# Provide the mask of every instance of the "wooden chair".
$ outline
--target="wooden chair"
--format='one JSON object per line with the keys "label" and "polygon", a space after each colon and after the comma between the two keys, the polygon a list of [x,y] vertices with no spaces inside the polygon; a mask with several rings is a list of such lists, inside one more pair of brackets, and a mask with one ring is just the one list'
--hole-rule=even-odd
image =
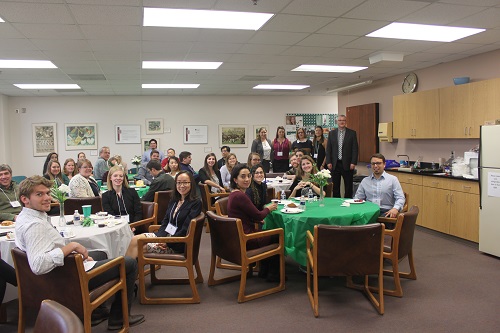
{"label": "wooden chair", "polygon": [[[19,313],[18,332],[25,332],[25,312],[29,307],[38,310],[43,300],[51,299],[67,307],[83,321],[85,333],[91,333],[91,313],[108,299],[114,296],[117,292],[121,292],[123,319],[124,326],[120,332],[128,332],[129,326],[125,266],[124,257],[116,258],[101,266],[85,272],[81,254],[70,254],[64,258],[64,265],[55,268],[46,274],[36,275],[31,271],[26,253],[18,248],[14,248],[11,252],[15,266],[18,285]],[[120,277],[110,281],[93,290],[89,290],[89,281],[96,276],[115,267],[119,269]]]}
{"label": "wooden chair", "polygon": [[69,198],[65,200],[64,205],[64,215],[73,215],[74,211],[78,210],[80,214],[83,214],[82,205],[92,205],[91,214],[95,214],[98,212],[102,211],[102,204],[101,197],[90,197],[88,198]]}
{"label": "wooden chair", "polygon": [[403,213],[408,211],[409,203],[409,194],[406,192],[404,192],[405,199],[405,203],[401,211]]}
{"label": "wooden chair", "polygon": [[279,173],[273,172],[268,172],[270,173],[266,173],[266,178],[270,178],[283,177],[284,173],[284,172]]}
{"label": "wooden chair", "polygon": [[[231,281],[240,280],[240,285],[238,295],[238,302],[243,302],[248,301],[274,293],[285,290],[284,238],[284,234],[283,229],[277,229],[246,234],[244,233],[241,220],[240,219],[217,216],[214,212],[208,211],[207,216],[211,231],[211,264],[208,282],[208,286],[212,286]],[[264,259],[269,258],[279,254],[280,262],[280,281],[278,285],[270,288],[247,295],[245,294],[247,274],[250,265]],[[220,279],[215,279],[216,258],[219,257],[225,260],[240,266],[240,274]],[[246,243],[249,240],[272,235],[278,235],[279,239],[279,243],[274,243],[263,247],[251,250],[246,250]]]}
{"label": "wooden chair", "polygon": [[36,333],[44,333],[48,332],[55,333],[83,333],[84,329],[83,325],[78,316],[66,307],[52,300],[44,300],[41,305],[35,324],[33,332]]}
{"label": "wooden chair", "polygon": [[[202,283],[203,279],[198,258],[201,238],[205,215],[202,213],[190,222],[188,233],[185,237],[158,237],[138,239],[138,245],[139,249],[138,258],[138,272],[139,278],[140,300],[141,304],[169,304],[192,303],[200,303],[200,298],[197,290],[196,283]],[[150,265],[151,281],[152,285],[159,284],[185,284],[189,283],[192,291],[192,297],[186,298],[146,297],[144,265]],[[144,246],[149,243],[185,243],[185,252],[173,254],[161,254],[144,252]],[[161,279],[157,277],[154,267],[155,265],[185,267],[188,273],[188,279]],[[153,232],[159,229],[159,225],[149,227],[149,231]],[[197,272],[195,278],[193,266]]]}
{"label": "wooden chair", "polygon": [[[307,284],[307,292],[315,317],[319,317],[318,282],[318,276],[347,276],[347,287],[363,290],[380,314],[384,314],[384,304],[383,293],[379,293],[378,301],[371,291],[368,282],[368,274],[378,274],[378,289],[383,291],[383,266],[384,224],[377,223],[363,226],[344,226],[318,225],[314,227],[314,238],[309,230],[306,234]],[[360,286],[353,284],[351,276],[364,275],[364,285]],[[313,286],[311,290],[311,278]]]}
{"label": "wooden chair", "polygon": [[[403,293],[401,285],[400,278],[416,280],[416,272],[414,264],[413,253],[412,249],[413,245],[414,232],[419,210],[417,206],[412,206],[408,212],[399,214],[397,219],[379,217],[377,222],[386,223],[391,223],[395,224],[395,228],[391,230],[385,230],[385,235],[384,258],[391,261],[392,269],[384,269],[384,275],[393,276],[395,288],[391,290],[384,288],[384,294],[391,296],[402,297]],[[404,258],[408,258],[410,272],[399,272],[399,264]]]}
{"label": "wooden chair", "polygon": [[267,187],[266,200],[265,204],[267,204],[271,202],[271,200],[276,198],[276,193],[275,188],[271,187]]}
{"label": "wooden chair", "polygon": [[162,222],[165,216],[168,206],[173,194],[173,190],[169,190],[167,191],[160,191],[156,192],[154,198],[154,202],[158,204],[157,223],[161,225]]}
{"label": "wooden chair", "polygon": [[27,178],[28,177],[21,175],[23,176],[12,176],[12,181],[17,182],[15,183],[20,184],[21,181]]}
{"label": "wooden chair", "polygon": [[326,185],[325,192],[325,197],[333,197],[333,183],[329,183]]}
{"label": "wooden chair", "polygon": [[130,223],[130,228],[137,228],[136,233],[146,232],[146,231],[150,225],[156,225],[157,223],[158,205],[154,202],[141,202],[143,217],[143,219],[132,223]]}
{"label": "wooden chair", "polygon": [[[228,195],[231,193],[211,193],[208,185],[199,183],[201,184],[198,184],[200,191],[202,199],[202,212],[206,214],[209,211],[215,212],[215,204],[212,203],[212,198],[220,197],[219,198],[230,196]],[[209,232],[209,226],[208,225],[205,232]]]}
{"label": "wooden chair", "polygon": [[215,202],[216,214],[220,216],[227,216],[228,214],[227,208],[228,202],[228,197],[225,197],[220,199]]}

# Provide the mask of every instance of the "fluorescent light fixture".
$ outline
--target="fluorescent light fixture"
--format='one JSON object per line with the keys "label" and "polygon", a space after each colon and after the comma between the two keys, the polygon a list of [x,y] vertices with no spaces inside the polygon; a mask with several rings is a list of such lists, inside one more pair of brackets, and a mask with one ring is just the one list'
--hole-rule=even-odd
{"label": "fluorescent light fixture", "polygon": [[349,85],[337,88],[330,90],[327,91],[327,93],[339,92],[349,90],[351,90],[363,87],[364,86],[372,84],[373,81],[372,80],[368,80],[366,81],[365,81]]}
{"label": "fluorescent light fixture", "polygon": [[198,62],[176,61],[143,61],[142,66],[143,69],[216,69],[221,66],[222,62]]}
{"label": "fluorescent light fixture", "polygon": [[0,60],[0,68],[57,68],[51,61],[45,60]]}
{"label": "fluorescent light fixture", "polygon": [[74,84],[15,84],[13,85],[21,89],[30,89],[34,90],[51,89],[81,89],[80,85]]}
{"label": "fluorescent light fixture", "polygon": [[309,85],[288,85],[270,84],[261,84],[254,87],[252,88],[255,89],[272,89],[291,90],[301,90],[310,87]]}
{"label": "fluorescent light fixture", "polygon": [[319,72],[326,72],[347,73],[351,73],[366,69],[368,67],[354,66],[345,66],[325,65],[300,65],[300,66],[292,70],[293,71]]}
{"label": "fluorescent light fixture", "polygon": [[391,38],[410,40],[439,41],[437,42],[450,42],[469,36],[485,31],[485,29],[481,29],[457,27],[444,26],[403,23],[398,23],[394,22],[365,36],[368,37]]}
{"label": "fluorescent light fixture", "polygon": [[143,26],[175,27],[186,28],[228,29],[251,30],[258,30],[275,14],[267,13],[243,12],[220,11],[210,10],[175,9],[163,8],[144,8],[144,15]]}
{"label": "fluorescent light fixture", "polygon": [[201,84],[142,84],[142,88],[147,89],[194,89],[198,88]]}

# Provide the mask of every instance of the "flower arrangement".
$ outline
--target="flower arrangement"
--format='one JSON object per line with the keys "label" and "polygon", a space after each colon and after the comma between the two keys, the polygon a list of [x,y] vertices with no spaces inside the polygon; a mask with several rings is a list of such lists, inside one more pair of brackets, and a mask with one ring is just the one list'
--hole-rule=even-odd
{"label": "flower arrangement", "polygon": [[141,164],[142,158],[141,156],[136,155],[132,158],[131,163],[137,167]]}
{"label": "flower arrangement", "polygon": [[310,176],[310,181],[316,184],[321,188],[322,188],[328,184],[328,179],[332,178],[331,177],[331,175],[330,170],[326,169],[323,169],[315,174]]}
{"label": "flower arrangement", "polygon": [[70,187],[65,184],[61,184],[58,188],[56,183],[54,181],[54,183],[53,187],[49,190],[51,190],[51,197],[55,200],[61,204],[67,199],[70,192]]}

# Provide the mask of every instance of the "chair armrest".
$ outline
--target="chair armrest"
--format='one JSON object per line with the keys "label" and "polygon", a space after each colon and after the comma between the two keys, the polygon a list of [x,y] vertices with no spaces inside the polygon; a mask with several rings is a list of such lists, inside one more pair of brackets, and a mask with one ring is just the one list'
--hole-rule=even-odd
{"label": "chair armrest", "polygon": [[310,244],[314,246],[314,238],[310,231],[308,230],[306,230],[306,239],[308,239],[310,243]]}
{"label": "chair armrest", "polygon": [[244,234],[244,237],[246,241],[253,239],[260,238],[273,235],[279,235],[280,239],[280,244],[282,241],[283,236],[284,238],[284,231],[281,227],[276,229],[268,230],[248,234]]}
{"label": "chair armrest", "polygon": [[98,267],[86,272],[87,276],[88,281],[89,280],[102,273],[116,266],[122,265],[125,267],[124,257],[120,256]]}
{"label": "chair armrest", "polygon": [[148,231],[150,232],[154,232],[159,230],[161,226],[162,225],[150,225]]}
{"label": "chair armrest", "polygon": [[382,217],[378,217],[377,220],[378,223],[389,223],[396,224],[397,220],[397,218]]}
{"label": "chair armrest", "polygon": [[148,218],[134,222],[133,222],[129,224],[130,228],[133,228],[150,223],[152,223],[154,222],[154,218],[152,217],[150,218]]}
{"label": "chair armrest", "polygon": [[229,196],[230,193],[226,193],[228,192],[224,193],[210,193],[210,197],[225,197]]}
{"label": "chair armrest", "polygon": [[186,243],[189,241],[189,237],[149,237],[145,238],[141,238],[137,239],[139,248],[142,248],[145,244],[150,243]]}

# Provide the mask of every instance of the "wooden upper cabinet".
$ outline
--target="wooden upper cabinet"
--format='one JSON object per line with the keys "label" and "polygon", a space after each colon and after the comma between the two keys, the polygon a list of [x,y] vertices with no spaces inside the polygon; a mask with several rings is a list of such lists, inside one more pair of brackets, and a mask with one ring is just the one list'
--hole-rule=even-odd
{"label": "wooden upper cabinet", "polygon": [[[483,125],[485,121],[500,119],[500,78],[488,80],[471,83],[472,94],[471,115],[478,119],[478,125]],[[478,126],[476,136],[479,137],[479,128]]]}
{"label": "wooden upper cabinet", "polygon": [[423,139],[439,137],[439,126],[440,121],[439,108],[439,94],[437,90],[430,90],[409,94],[394,96],[393,101],[393,125],[394,137],[401,138]]}
{"label": "wooden upper cabinet", "polygon": [[445,138],[471,138],[475,137],[474,134],[478,134],[478,127],[476,130],[476,121],[472,113],[472,104],[471,87],[468,83],[463,85],[453,86],[439,89],[440,101],[440,137]]}

